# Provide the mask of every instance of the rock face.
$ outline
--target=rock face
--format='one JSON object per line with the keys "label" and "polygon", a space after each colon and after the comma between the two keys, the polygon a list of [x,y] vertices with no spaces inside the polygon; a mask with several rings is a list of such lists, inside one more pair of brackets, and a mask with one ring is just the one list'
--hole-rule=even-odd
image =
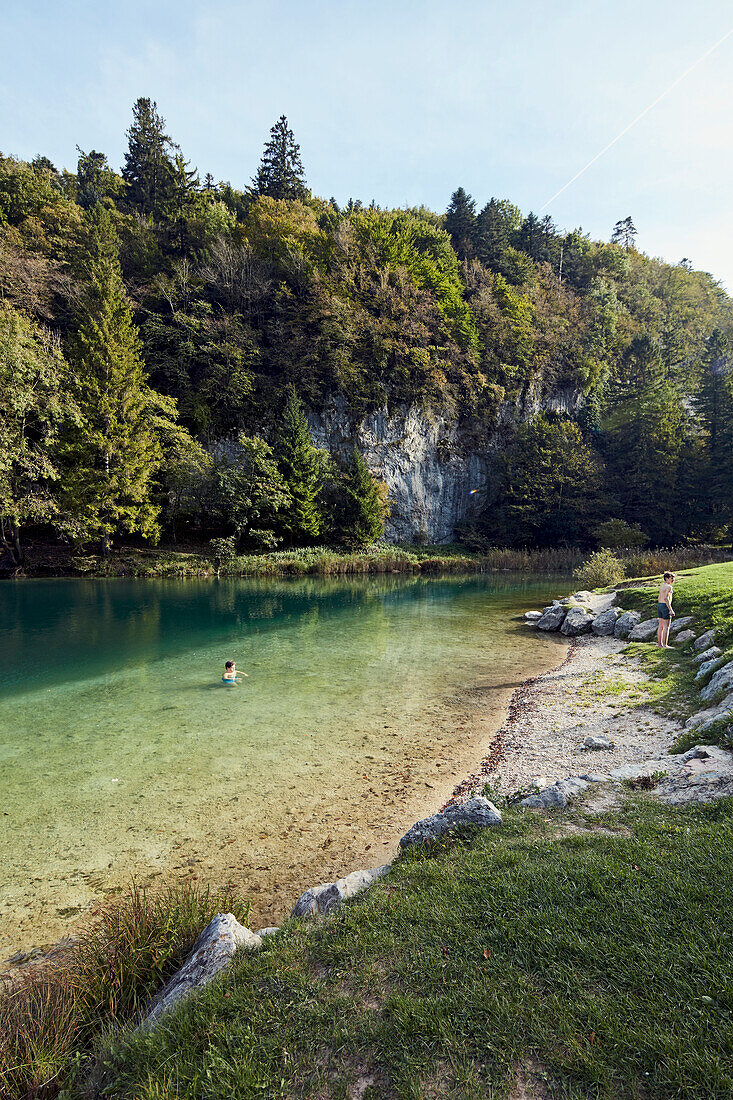
{"label": "rock face", "polygon": [[641,617],[639,612],[635,611],[627,611],[622,613],[616,621],[614,629],[614,636],[623,639],[627,639],[631,631],[640,623]]}
{"label": "rock face", "polygon": [[639,641],[644,642],[649,641],[656,637],[658,626],[658,620],[655,618],[638,623],[628,634],[628,641]]}
{"label": "rock face", "polygon": [[733,689],[733,660],[724,665],[714,673],[708,684],[700,693],[701,699],[707,702],[712,700],[717,696],[723,693],[729,694]]}
{"label": "rock face", "polygon": [[186,962],[166,984],[153,1000],[151,1009],[143,1025],[146,1030],[153,1027],[160,1017],[193,991],[204,987],[221,971],[228,966],[234,954],[239,948],[256,949],[261,947],[261,937],[240,924],[232,914],[217,914],[199,936]]}
{"label": "rock face", "polygon": [[614,634],[616,623],[621,614],[620,609],[611,607],[593,619],[592,626],[593,633],[598,636],[610,636]]}
{"label": "rock face", "polygon": [[537,622],[537,629],[545,631],[552,631],[559,630],[565,618],[566,613],[566,609],[558,604],[550,607],[543,612],[542,616]]}
{"label": "rock face", "polygon": [[389,864],[369,870],[358,870],[334,882],[312,887],[305,891],[296,902],[290,915],[297,917],[327,915],[335,911],[343,901],[359,893],[368,887],[389,869]]}
{"label": "rock face", "polygon": [[388,487],[391,509],[385,533],[388,540],[411,542],[419,536],[432,543],[453,541],[456,524],[474,516],[485,503],[485,490],[492,475],[492,456],[502,445],[503,436],[518,423],[535,415],[543,409],[561,412],[575,411],[584,399],[579,391],[558,390],[543,396],[540,392],[527,393],[520,406],[507,402],[500,408],[496,423],[496,435],[475,451],[464,446],[455,418],[438,411],[427,411],[419,405],[402,405],[390,411],[383,409],[368,414],[359,423],[353,423],[344,399],[335,399],[324,412],[310,414],[309,423],[312,435],[318,444],[345,456],[356,443],[369,467]]}
{"label": "rock face", "polygon": [[594,619],[593,614],[586,612],[582,606],[574,606],[569,609],[561,627],[561,634],[568,636],[577,636],[590,632]]}
{"label": "rock face", "polygon": [[502,817],[495,805],[484,797],[478,796],[466,800],[465,802],[447,807],[444,811],[416,822],[400,840],[400,847],[404,849],[416,844],[423,844],[460,825],[471,825],[485,827],[502,824]]}
{"label": "rock face", "polygon": [[714,643],[716,633],[715,629],[710,629],[698,638],[695,643],[695,650],[701,652],[712,646]]}

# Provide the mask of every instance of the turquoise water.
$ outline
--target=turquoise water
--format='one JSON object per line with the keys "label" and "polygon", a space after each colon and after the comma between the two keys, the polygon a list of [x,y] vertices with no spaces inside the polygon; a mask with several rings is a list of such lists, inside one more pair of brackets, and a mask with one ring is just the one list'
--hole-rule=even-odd
{"label": "turquoise water", "polygon": [[[60,937],[99,899],[117,891],[133,875],[143,882],[190,875],[216,884],[230,880],[252,891],[263,917],[279,915],[311,878],[354,869],[344,863],[384,853],[415,808],[429,810],[474,761],[517,682],[558,660],[557,646],[511,620],[518,612],[545,602],[559,582],[530,583],[516,578],[431,579],[393,576],[359,580],[229,581],[50,580],[6,582],[0,586],[0,875],[0,960],[14,950]],[[234,688],[220,684],[225,658],[250,676]]]}

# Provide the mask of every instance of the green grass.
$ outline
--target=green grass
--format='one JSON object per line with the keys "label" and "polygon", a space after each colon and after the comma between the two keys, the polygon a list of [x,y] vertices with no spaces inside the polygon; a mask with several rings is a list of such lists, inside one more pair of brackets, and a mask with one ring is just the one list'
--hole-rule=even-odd
{"label": "green grass", "polygon": [[152,1035],[119,1036],[103,1054],[102,1094],[111,1098],[221,1100],[237,1097],[388,1100],[507,1097],[522,1072],[527,1079],[544,1082],[551,1097],[662,1100],[731,1097],[733,1089],[733,909],[720,901],[733,892],[733,803],[673,810],[633,796],[620,810],[593,818],[580,807],[553,817],[551,824],[525,811],[509,810],[504,827],[400,859],[384,880],[317,928],[293,921],[257,955],[240,957],[229,976],[170,1016]]}

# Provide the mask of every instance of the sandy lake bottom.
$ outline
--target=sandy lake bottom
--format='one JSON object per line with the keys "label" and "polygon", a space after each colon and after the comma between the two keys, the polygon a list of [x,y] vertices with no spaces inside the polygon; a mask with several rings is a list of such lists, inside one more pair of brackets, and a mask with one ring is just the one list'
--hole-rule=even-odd
{"label": "sandy lake bottom", "polygon": [[[2,582],[0,589],[0,960],[73,933],[94,906],[130,883],[160,884],[190,877],[215,886],[231,882],[253,899],[252,927],[280,921],[306,886],[388,861],[411,822],[439,808],[461,776],[476,766],[505,713],[512,692],[525,678],[558,664],[566,648],[555,638],[540,638],[515,619],[570,586],[562,577],[534,582],[517,576],[450,578],[388,576],[355,580],[194,581],[56,580]],[[224,687],[219,679],[227,657],[250,675],[240,686]]]}

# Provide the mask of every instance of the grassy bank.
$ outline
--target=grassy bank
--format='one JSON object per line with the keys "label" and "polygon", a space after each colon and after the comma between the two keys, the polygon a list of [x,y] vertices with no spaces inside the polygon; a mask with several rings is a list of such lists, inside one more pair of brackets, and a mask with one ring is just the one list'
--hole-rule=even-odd
{"label": "grassy bank", "polygon": [[508,810],[504,827],[401,858],[377,887],[316,928],[294,921],[257,955],[241,957],[228,977],[172,1015],[151,1035],[116,1036],[102,1055],[104,1096],[139,1100],[271,1097],[369,1100],[509,1097],[640,1098],[728,1098],[733,1092],[733,911],[721,902],[733,889],[733,804],[675,810],[633,799],[615,812],[590,816],[580,805],[547,821],[522,810]]}
{"label": "grassy bank", "polygon": [[[572,572],[587,556],[587,551],[572,547],[548,548],[494,548],[482,553],[470,551],[458,544],[429,546],[380,544],[352,552],[321,546],[237,556],[221,565],[218,575],[235,577],[364,575],[384,573],[517,572],[540,574]],[[81,554],[68,547],[39,544],[29,546],[23,576],[127,577],[174,578],[216,576],[217,570],[209,548],[199,546],[146,548],[128,546],[113,549],[107,557],[91,554]],[[624,562],[628,576],[648,574],[664,568],[678,569],[725,559],[727,552],[718,547],[698,546],[649,551],[616,551]]]}
{"label": "grassy bank", "polygon": [[[689,644],[664,651],[652,644],[634,643],[630,648],[642,662],[644,669],[651,677],[651,694],[654,707],[682,720],[710,704],[701,702],[699,692],[717,667],[733,659],[733,561],[678,573],[675,585],[673,603],[677,617],[694,615],[697,633],[712,627],[716,630],[715,644],[723,651],[721,657],[702,682],[695,681],[700,666],[694,661],[695,651]],[[656,617],[659,575],[619,590],[618,603],[625,608],[638,610],[644,619]],[[682,733],[675,746],[678,751],[684,751],[696,743],[710,743],[733,747],[733,732],[730,721],[723,721],[706,731],[694,731]]]}

